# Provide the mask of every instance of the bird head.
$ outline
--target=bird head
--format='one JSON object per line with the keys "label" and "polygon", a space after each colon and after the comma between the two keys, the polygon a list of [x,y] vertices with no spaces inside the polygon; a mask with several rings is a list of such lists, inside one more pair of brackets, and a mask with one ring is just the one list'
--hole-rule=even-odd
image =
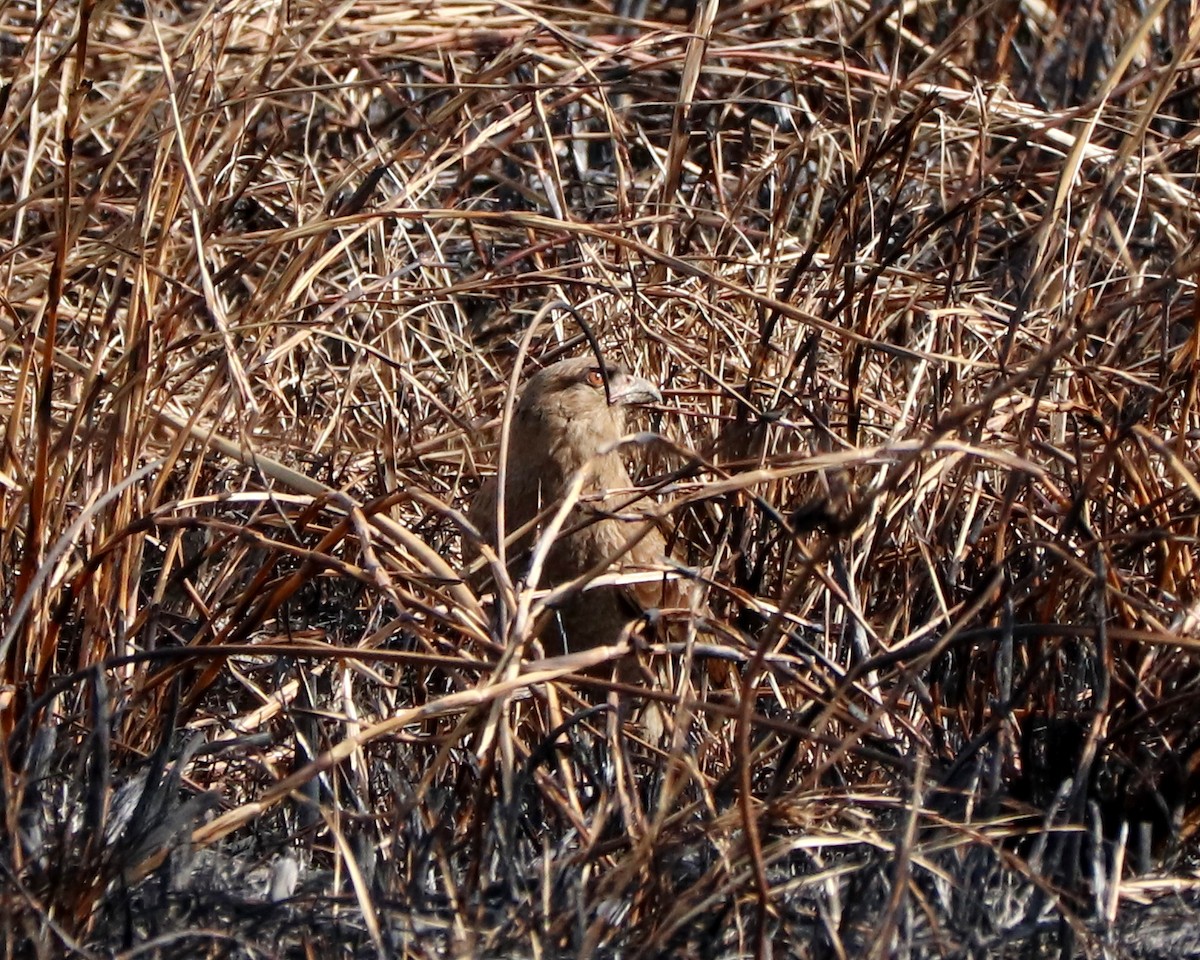
{"label": "bird head", "polygon": [[603,368],[593,357],[582,357],[557,362],[543,369],[530,379],[523,393],[518,409],[557,407],[566,415],[592,415],[606,407],[618,407],[662,402],[662,394],[649,380],[631,375],[621,364],[609,363]]}
{"label": "bird head", "polygon": [[662,394],[650,381],[630,374],[621,364],[609,363],[603,369],[594,357],[582,357],[557,362],[541,370],[528,381],[517,408],[514,439],[526,440],[528,449],[545,450],[567,472],[598,453],[602,447],[619,439],[625,433],[625,411],[628,406],[662,402]]}

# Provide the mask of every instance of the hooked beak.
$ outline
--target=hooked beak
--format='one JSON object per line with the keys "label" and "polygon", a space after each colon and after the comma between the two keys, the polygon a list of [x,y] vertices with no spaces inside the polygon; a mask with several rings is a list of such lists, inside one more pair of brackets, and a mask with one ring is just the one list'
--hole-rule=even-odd
{"label": "hooked beak", "polygon": [[661,403],[663,398],[658,388],[648,380],[623,373],[611,379],[609,386],[609,405],[637,405],[655,403]]}

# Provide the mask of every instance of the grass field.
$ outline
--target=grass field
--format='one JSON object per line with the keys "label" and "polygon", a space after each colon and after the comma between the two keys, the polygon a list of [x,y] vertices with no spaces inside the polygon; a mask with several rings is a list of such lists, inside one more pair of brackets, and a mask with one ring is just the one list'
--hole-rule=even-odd
{"label": "grass field", "polygon": [[[37,2],[0,2],[0,777],[0,957],[795,957],[799,958],[1200,957],[1200,580],[1200,299],[1200,16],[1191,0],[731,1],[673,5],[487,2]],[[625,645],[539,659],[527,612],[545,592],[480,593],[465,575],[473,535],[463,513],[495,463],[506,397],[545,362],[587,353],[586,324],[605,353],[663,388],[625,449],[674,550],[666,575],[687,586],[688,605],[649,612],[630,640],[646,667],[641,684],[612,679]],[[636,714],[652,698],[674,719],[659,741]]]}

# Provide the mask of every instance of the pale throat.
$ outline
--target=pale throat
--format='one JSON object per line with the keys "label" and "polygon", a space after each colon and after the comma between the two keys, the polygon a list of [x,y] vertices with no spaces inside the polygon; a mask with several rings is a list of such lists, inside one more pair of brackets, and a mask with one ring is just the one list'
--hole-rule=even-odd
{"label": "pale throat", "polygon": [[609,407],[598,417],[563,417],[557,430],[549,431],[551,442],[546,445],[547,455],[536,463],[527,461],[512,463],[512,469],[526,474],[535,480],[539,504],[543,507],[563,496],[579,470],[586,471],[581,493],[584,497],[606,491],[602,488],[627,486],[629,482],[619,450],[600,451],[617,441],[624,433],[625,421],[624,410]]}

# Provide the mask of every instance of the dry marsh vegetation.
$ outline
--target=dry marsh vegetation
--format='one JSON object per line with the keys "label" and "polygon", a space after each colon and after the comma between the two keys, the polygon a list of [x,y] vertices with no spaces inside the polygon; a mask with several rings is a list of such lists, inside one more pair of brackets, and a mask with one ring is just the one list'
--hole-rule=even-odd
{"label": "dry marsh vegetation", "polygon": [[[868,957],[1196,956],[1198,536],[1200,36],[1187,2],[741,3],[611,7],[584,3],[118,3],[0,3],[0,396],[6,416],[0,478],[0,954],[11,957],[277,956]],[[630,447],[695,603],[648,616],[633,640],[653,669],[641,687],[608,679],[622,647],[524,661],[534,592],[481,597],[463,580],[464,506],[492,465],[510,378],[586,348],[574,311],[594,329],[606,352],[664,388]],[[650,697],[671,705],[676,727],[651,743],[629,707]]]}

